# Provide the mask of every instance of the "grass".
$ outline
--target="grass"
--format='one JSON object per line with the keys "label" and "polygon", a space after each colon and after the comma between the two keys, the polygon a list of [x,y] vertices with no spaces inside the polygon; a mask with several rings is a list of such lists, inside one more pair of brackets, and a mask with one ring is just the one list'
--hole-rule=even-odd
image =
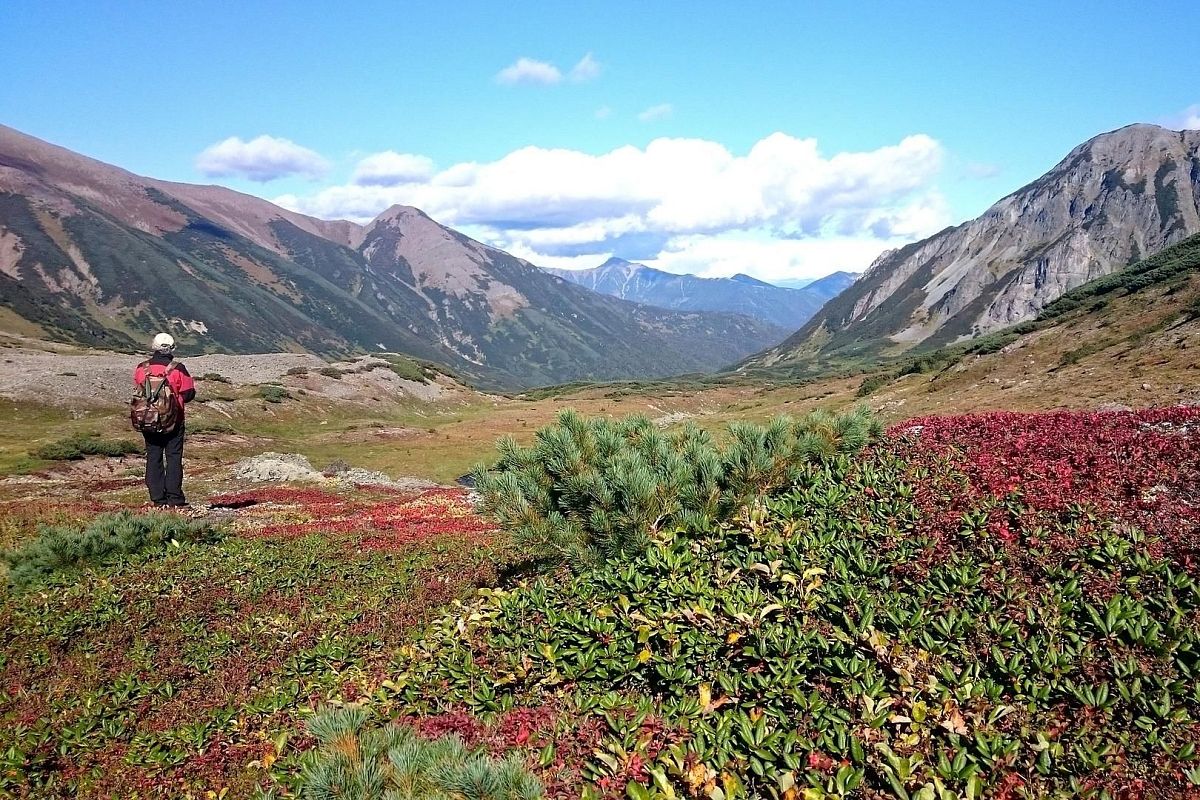
{"label": "grass", "polygon": [[[524,444],[563,407],[571,406],[586,414],[619,416],[640,412],[654,418],[678,412],[691,415],[700,427],[715,431],[734,418],[762,421],[780,414],[797,415],[818,406],[842,409],[853,404],[867,375],[861,373],[797,382],[780,382],[771,376],[716,378],[551,387],[515,398],[476,395],[450,403],[401,402],[373,404],[373,408],[332,401],[313,395],[271,406],[265,415],[261,403],[231,403],[229,418],[209,411],[201,404],[189,410],[189,426],[220,420],[246,441],[190,451],[189,460],[198,466],[215,465],[266,450],[302,453],[318,464],[339,460],[395,475],[409,475],[450,482],[490,454],[495,440],[509,433]],[[1200,275],[1193,274],[1184,285],[1178,275],[1169,281],[1170,292],[1154,287],[1112,298],[1099,318],[1072,312],[1053,320],[1053,328],[1025,323],[1011,333],[974,343],[976,352],[943,361],[914,359],[888,369],[889,380],[869,393],[868,400],[886,422],[929,413],[948,413],[1003,407],[1025,411],[1055,407],[1093,407],[1102,403],[1138,405],[1200,401],[1192,349],[1184,347],[1200,315]],[[29,450],[73,434],[99,430],[105,439],[129,435],[121,408],[66,410],[0,399],[0,416],[13,424],[0,425],[0,474],[31,473],[54,463],[32,458]],[[1106,338],[1129,343],[1120,359],[1109,358],[1110,352],[1081,353],[1075,364],[1060,365],[1065,354]],[[1137,343],[1136,333],[1164,324],[1169,326]],[[405,431],[402,435],[379,434],[370,424]],[[1180,328],[1168,327],[1190,317],[1194,320]],[[198,400],[211,397],[202,387]]]}

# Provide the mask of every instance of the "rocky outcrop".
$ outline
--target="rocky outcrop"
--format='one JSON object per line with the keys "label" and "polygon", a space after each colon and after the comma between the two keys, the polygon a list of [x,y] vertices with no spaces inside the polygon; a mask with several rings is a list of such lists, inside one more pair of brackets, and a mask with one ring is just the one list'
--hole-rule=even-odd
{"label": "rocky outcrop", "polygon": [[1200,131],[1174,131],[1141,123],[1103,134],[1077,147],[1043,177],[999,201],[978,218],[901,249],[884,253],[855,284],[836,298],[793,337],[749,363],[764,366],[815,358],[945,345],[1032,318],[1044,306],[1071,288],[1112,272],[1200,231]]}

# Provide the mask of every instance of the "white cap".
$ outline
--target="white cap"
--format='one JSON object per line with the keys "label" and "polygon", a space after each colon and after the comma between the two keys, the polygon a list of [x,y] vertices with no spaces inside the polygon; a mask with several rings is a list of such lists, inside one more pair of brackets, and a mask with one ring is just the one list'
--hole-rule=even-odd
{"label": "white cap", "polygon": [[159,333],[154,337],[153,344],[154,351],[170,352],[174,350],[175,346],[175,341],[171,335],[166,333]]}

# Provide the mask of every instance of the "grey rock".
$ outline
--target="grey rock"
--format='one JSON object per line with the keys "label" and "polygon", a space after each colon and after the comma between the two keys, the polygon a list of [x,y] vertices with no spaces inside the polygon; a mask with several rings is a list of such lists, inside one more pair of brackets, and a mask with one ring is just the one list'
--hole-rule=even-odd
{"label": "grey rock", "polygon": [[306,457],[296,454],[284,454],[268,452],[243,459],[235,464],[232,471],[234,477],[240,480],[252,482],[285,482],[289,481],[308,482],[323,482],[327,479],[312,466],[311,462]]}

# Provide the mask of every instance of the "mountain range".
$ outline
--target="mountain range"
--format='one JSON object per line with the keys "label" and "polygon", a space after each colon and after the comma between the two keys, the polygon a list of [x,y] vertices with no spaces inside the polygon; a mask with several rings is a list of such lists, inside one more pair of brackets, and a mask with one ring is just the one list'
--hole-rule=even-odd
{"label": "mountain range", "polygon": [[547,271],[599,293],[656,307],[695,312],[712,311],[735,313],[755,317],[767,323],[794,331],[810,319],[824,303],[853,283],[856,275],[846,272],[836,272],[798,289],[780,287],[739,273],[729,278],[704,278],[688,274],[675,274],[614,257],[597,267],[583,270],[551,269]]}
{"label": "mountain range", "polygon": [[[337,356],[366,351],[394,351],[437,362],[488,388],[517,388],[570,381],[649,377],[714,370],[739,361],[738,369],[804,377],[834,370],[859,369],[935,350],[1035,318],[1048,304],[1086,282],[1113,274],[1200,231],[1200,133],[1138,124],[1103,134],[1078,146],[1041,178],[1002,199],[977,218],[881,256],[857,281],[844,273],[800,290],[773,286],[744,275],[719,280],[673,275],[621,260],[560,277],[438,224],[416,208],[392,206],[366,225],[312,218],[232,190],[144,178],[0,126],[0,329],[116,349],[141,350],[153,330],[171,330],[186,352],[304,351]],[[792,336],[788,314],[813,314]]]}
{"label": "mountain range", "polygon": [[546,273],[531,264],[436,223],[418,209],[394,205],[366,225],[316,219],[222,187],[189,185],[145,178],[0,126],[0,324],[39,336],[117,349],[142,350],[155,330],[171,330],[184,352],[306,351],[333,356],[365,351],[394,351],[438,362],[486,387],[515,388],[569,381],[655,376],[716,369],[782,340],[790,331],[738,314],[669,311],[603,296]]}
{"label": "mountain range", "polygon": [[858,281],[823,307],[804,327],[781,344],[741,364],[742,369],[767,368],[805,375],[872,362],[909,351],[928,351],[1034,318],[1043,307],[1073,288],[1119,270],[1200,231],[1200,131],[1175,131],[1140,123],[1102,134],[1076,147],[1045,175],[996,203],[980,217],[880,256]]}

